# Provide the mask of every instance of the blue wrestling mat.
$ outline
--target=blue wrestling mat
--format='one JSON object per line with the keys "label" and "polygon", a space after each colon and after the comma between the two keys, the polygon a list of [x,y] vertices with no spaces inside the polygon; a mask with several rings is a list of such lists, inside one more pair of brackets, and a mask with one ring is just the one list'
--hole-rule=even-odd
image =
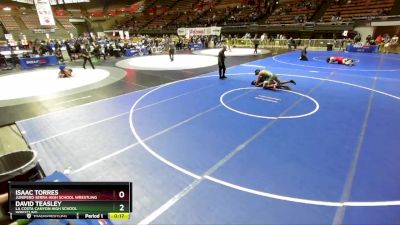
{"label": "blue wrestling mat", "polygon": [[[400,137],[400,55],[391,55],[309,51],[309,61],[298,61],[299,52],[292,52],[233,67],[227,69],[228,80],[219,80],[216,72],[189,79],[182,80],[22,121],[17,123],[31,147],[39,153],[41,165],[47,174],[68,169],[72,171],[70,178],[75,181],[133,181],[133,211],[131,221],[125,223],[156,224],[400,224],[400,181],[399,177]],[[292,85],[292,91],[273,91],[251,87],[250,82],[255,79],[254,70],[267,68],[284,80],[294,79],[298,85]],[[328,56],[341,56],[353,58],[357,64],[352,67],[324,62]]]}

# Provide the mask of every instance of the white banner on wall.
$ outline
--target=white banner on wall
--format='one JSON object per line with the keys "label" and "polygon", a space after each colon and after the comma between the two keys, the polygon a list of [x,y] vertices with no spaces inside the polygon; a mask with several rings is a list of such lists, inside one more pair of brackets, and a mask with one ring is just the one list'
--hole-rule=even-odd
{"label": "white banner on wall", "polygon": [[178,28],[177,32],[178,36],[185,36],[186,34],[186,28]]}
{"label": "white banner on wall", "polygon": [[55,21],[54,19],[52,10],[50,4],[50,0],[34,0],[36,8],[40,23],[40,25],[50,26],[54,26],[55,25]]}
{"label": "white banner on wall", "polygon": [[377,22],[371,22],[371,26],[400,26],[400,21],[379,21]]}
{"label": "white banner on wall", "polygon": [[119,31],[119,35],[121,39],[124,39],[124,32],[123,31]]}
{"label": "white banner on wall", "polygon": [[97,36],[103,38],[101,37],[105,37],[107,35],[103,32],[97,32]]}
{"label": "white banner on wall", "polygon": [[13,35],[11,34],[3,34],[5,35],[5,39],[8,40],[13,40]]}
{"label": "white banner on wall", "polygon": [[215,35],[219,36],[221,33],[221,27],[199,27],[195,28],[178,28],[177,32],[179,36],[198,36],[211,35]]}
{"label": "white banner on wall", "polygon": [[218,37],[221,33],[221,27],[210,27],[210,35],[218,35]]}

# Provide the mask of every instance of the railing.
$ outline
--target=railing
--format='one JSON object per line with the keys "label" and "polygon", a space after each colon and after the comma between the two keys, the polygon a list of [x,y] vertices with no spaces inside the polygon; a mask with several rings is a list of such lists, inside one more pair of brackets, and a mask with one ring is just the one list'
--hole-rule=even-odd
{"label": "railing", "polygon": [[[301,48],[305,46],[309,48],[320,49],[326,49],[328,44],[332,45],[334,49],[343,49],[349,42],[343,39],[335,39],[337,40],[331,39],[294,39],[296,44],[296,46]],[[260,48],[288,48],[288,39],[269,39],[265,40],[261,40],[260,43]],[[254,40],[252,39],[246,39],[232,38],[232,42],[231,45],[239,47],[250,47],[254,46]]]}
{"label": "railing", "polygon": [[[307,45],[308,49],[321,50],[327,50],[328,45],[332,45],[332,50],[345,50],[347,45],[352,42],[351,40],[341,39],[335,39],[337,40],[331,39],[294,39],[296,44],[296,48],[302,48]],[[289,48],[288,41],[290,40],[284,39],[267,39],[260,42],[259,48]],[[254,39],[238,39],[233,38],[231,45],[238,47],[254,47]],[[395,53],[400,53],[400,45],[391,48],[390,52]],[[379,45],[379,51],[384,51],[383,45]],[[293,46],[290,47],[293,48]]]}
{"label": "railing", "polygon": [[[278,33],[292,32],[313,31],[317,31],[322,30],[326,31],[330,30],[335,31],[352,30],[354,27],[354,22],[317,22],[319,23],[312,22],[309,22],[300,24],[299,23],[293,24],[263,24],[259,25],[254,23],[250,24],[237,23],[233,24],[227,25],[222,26],[222,33],[244,33],[248,32],[267,33],[271,32]],[[154,30],[148,29],[146,30],[142,29],[137,33],[146,34],[158,34],[169,33],[167,34],[175,33],[178,27],[168,26],[167,28],[160,30],[161,29]]]}
{"label": "railing", "polygon": [[400,19],[400,15],[394,15],[390,16],[360,16],[352,17],[352,20],[359,21],[357,20],[379,21],[399,21]]}

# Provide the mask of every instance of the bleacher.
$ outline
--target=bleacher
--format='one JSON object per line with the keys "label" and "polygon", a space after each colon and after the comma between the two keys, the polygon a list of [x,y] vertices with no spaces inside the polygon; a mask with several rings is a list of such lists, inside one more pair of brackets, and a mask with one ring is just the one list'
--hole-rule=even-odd
{"label": "bleacher", "polygon": [[[247,7],[240,9],[240,13],[238,13],[234,14],[235,19],[236,23],[237,21],[244,22],[251,22],[252,20],[252,18],[250,18],[251,13],[255,11],[256,9],[257,8],[251,7]],[[261,11],[260,10],[256,10],[259,12],[257,13],[261,13]],[[232,23],[231,21],[230,23]]]}
{"label": "bleacher", "polygon": [[15,20],[11,15],[4,15],[0,16],[0,21],[3,25],[7,31],[20,31],[21,29],[17,22]]}
{"label": "bleacher", "polygon": [[65,29],[69,30],[76,29],[76,27],[69,21],[69,17],[55,17],[56,19],[64,28]]}
{"label": "bleacher", "polygon": [[[206,13],[201,16],[197,22],[198,24],[202,26],[208,23],[209,19],[211,24],[221,22],[224,18],[225,17],[224,12],[225,11],[224,8],[210,8]],[[215,14],[215,18],[213,23],[213,18]]]}
{"label": "bleacher", "polygon": [[318,6],[322,1],[323,0],[319,0],[313,1],[314,7],[310,8],[302,7],[297,7],[297,5],[299,1],[291,0],[293,1],[289,1],[282,3],[285,5],[279,6],[278,6],[272,14],[272,15],[267,18],[269,24],[292,24],[297,23],[294,19],[295,16],[302,16],[306,17],[307,15],[310,17],[315,13]]}
{"label": "bleacher", "polygon": [[177,13],[175,11],[174,13],[170,12],[171,13],[163,14],[165,15],[155,16],[155,18],[148,24],[147,24],[146,28],[149,29],[157,29],[165,27],[168,24],[174,19],[177,17]]}
{"label": "bleacher", "polygon": [[177,7],[176,11],[183,12],[192,10],[194,6],[198,1],[199,0],[182,0],[177,3]]}
{"label": "bleacher", "polygon": [[336,3],[333,1],[330,6],[325,13],[323,17],[323,22],[327,22],[331,21],[332,16],[335,16],[339,11],[342,21],[351,21],[352,17],[363,16],[378,16],[381,10],[387,9],[391,9],[393,7],[395,0],[351,0],[350,4],[347,2],[340,4]]}
{"label": "bleacher", "polygon": [[119,22],[112,27],[114,29],[130,29],[137,30],[141,28],[147,24],[148,22],[149,21],[153,19],[154,15],[152,15],[141,13],[136,13],[135,16],[131,16]]}
{"label": "bleacher", "polygon": [[[175,20],[177,21],[173,22],[178,25],[180,24],[184,24],[192,22],[193,20],[197,18],[196,12],[195,14],[194,11],[193,11],[196,4],[197,2],[198,4],[198,0],[183,0],[176,4],[180,7],[176,10],[182,14]],[[186,15],[185,13],[186,11]]]}
{"label": "bleacher", "polygon": [[[166,27],[173,27],[186,26],[227,25],[249,23],[264,21],[269,24],[295,24],[309,22],[316,12],[321,4],[323,0],[291,0],[283,1],[274,7],[275,10],[270,14],[263,5],[255,6],[262,3],[258,1],[234,0],[207,1],[201,0],[155,0],[143,14],[135,14],[133,19],[129,19],[124,22],[115,25],[116,28],[153,29],[162,29]],[[343,21],[349,21],[352,17],[370,15],[372,16],[380,14],[380,10],[391,8],[395,0],[348,0],[349,3],[338,4],[333,1],[322,18],[325,21],[330,21],[332,16],[340,12]],[[228,13],[226,10],[229,7],[231,9]]]}
{"label": "bleacher", "polygon": [[[41,26],[37,14],[29,14],[25,15],[20,15],[21,19],[25,25],[28,29],[32,29],[43,28],[44,26]],[[55,26],[45,26],[46,29],[47,28],[55,28]]]}
{"label": "bleacher", "polygon": [[153,12],[156,16],[154,16],[152,21],[145,27],[148,29],[157,29],[165,26],[177,17],[177,12],[171,8],[179,1],[177,0],[160,0],[156,2],[152,8]]}
{"label": "bleacher", "polygon": [[188,13],[184,14],[186,13],[181,13],[181,15],[174,21],[172,21],[171,25],[178,26],[182,26],[186,24],[190,24],[190,22],[191,22],[196,18],[196,14],[191,13],[193,12],[185,11]]}
{"label": "bleacher", "polygon": [[219,5],[225,6],[230,5],[236,5],[242,1],[234,0],[221,0],[219,3]]}

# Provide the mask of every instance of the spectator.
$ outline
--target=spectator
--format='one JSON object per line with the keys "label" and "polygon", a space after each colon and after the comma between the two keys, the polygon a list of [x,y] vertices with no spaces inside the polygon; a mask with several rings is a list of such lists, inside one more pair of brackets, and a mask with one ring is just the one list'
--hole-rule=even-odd
{"label": "spectator", "polygon": [[376,37],[375,42],[375,43],[379,44],[383,42],[383,36],[384,35],[380,34]]}
{"label": "spectator", "polygon": [[369,45],[371,44],[372,40],[373,40],[371,35],[368,35],[366,38],[366,44]]}
{"label": "spectator", "polygon": [[62,52],[60,48],[57,48],[55,51],[55,55],[57,58],[59,62],[64,63],[64,58],[62,54]]}
{"label": "spectator", "polygon": [[6,59],[4,55],[0,53],[0,68],[4,69],[8,67],[8,65]]}
{"label": "spectator", "polygon": [[[389,48],[388,48],[390,52],[394,53],[399,43],[399,37],[395,34],[391,39],[389,43]],[[388,53],[387,51],[386,53]]]}
{"label": "spectator", "polygon": [[40,56],[44,56],[46,54],[47,50],[45,46],[43,45],[45,44],[41,44],[39,48],[39,54]]}
{"label": "spectator", "polygon": [[292,49],[292,46],[295,50],[297,47],[296,42],[291,36],[288,41],[288,48],[291,49]]}
{"label": "spectator", "polygon": [[103,52],[101,47],[100,45],[96,45],[93,51],[92,51],[94,55],[97,60],[100,60],[100,57],[103,56],[103,59],[106,60],[106,56],[104,52]]}
{"label": "spectator", "polygon": [[383,44],[383,49],[382,49],[384,53],[388,53],[389,51],[390,41],[391,39],[389,35],[387,34],[384,35]]}
{"label": "spectator", "polygon": [[357,34],[354,38],[354,42],[357,43],[361,42],[361,35],[362,34],[358,33]]}
{"label": "spectator", "polygon": [[67,52],[71,62],[73,61],[72,52],[72,50],[70,45],[66,40],[64,43],[66,47]]}

